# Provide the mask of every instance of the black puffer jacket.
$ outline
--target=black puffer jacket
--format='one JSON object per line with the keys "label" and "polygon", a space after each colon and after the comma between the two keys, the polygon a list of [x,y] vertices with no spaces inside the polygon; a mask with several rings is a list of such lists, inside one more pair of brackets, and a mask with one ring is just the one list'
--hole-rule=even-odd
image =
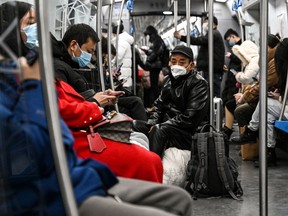
{"label": "black puffer jacket", "polygon": [[153,69],[161,69],[162,67],[162,60],[161,58],[163,54],[165,45],[164,42],[160,36],[156,33],[149,34],[149,42],[153,43],[152,44],[149,49],[147,53],[147,59],[145,65],[145,66],[148,70]]}
{"label": "black puffer jacket", "polygon": [[151,125],[157,124],[175,127],[180,128],[189,133],[194,134],[199,124],[203,121],[203,117],[208,114],[207,113],[209,105],[209,88],[206,80],[195,71],[194,71],[186,75],[175,79],[174,79],[171,74],[165,77],[165,83],[163,87],[160,95],[155,102],[156,111],[152,114],[147,123]]}
{"label": "black puffer jacket", "polygon": [[[220,33],[217,29],[213,29],[213,42],[214,47],[213,60],[213,69],[214,73],[222,74],[223,73],[223,69],[225,57],[225,48],[224,43],[222,37]],[[209,58],[208,37],[208,33],[204,36],[196,37],[190,36],[190,41],[191,45],[199,45],[200,47],[197,59],[197,70],[200,71],[208,71],[209,67]],[[181,41],[186,41],[186,36],[181,36]]]}

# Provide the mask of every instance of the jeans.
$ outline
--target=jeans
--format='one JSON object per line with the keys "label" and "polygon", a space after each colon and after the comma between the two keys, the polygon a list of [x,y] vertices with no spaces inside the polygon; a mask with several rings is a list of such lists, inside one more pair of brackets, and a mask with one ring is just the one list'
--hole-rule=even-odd
{"label": "jeans", "polygon": [[[267,147],[270,148],[275,148],[276,142],[276,136],[274,128],[274,122],[279,118],[281,110],[282,104],[277,100],[270,98],[268,98],[267,101],[267,133],[268,137],[267,142]],[[258,130],[259,128],[259,111],[260,113],[259,106],[259,102],[252,116],[252,118],[248,126],[248,128],[254,131]],[[287,120],[288,119],[284,116],[283,115],[284,120]]]}

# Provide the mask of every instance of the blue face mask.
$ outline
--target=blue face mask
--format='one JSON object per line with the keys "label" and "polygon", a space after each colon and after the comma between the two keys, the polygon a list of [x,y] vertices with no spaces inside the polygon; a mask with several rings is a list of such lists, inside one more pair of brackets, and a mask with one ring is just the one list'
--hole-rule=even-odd
{"label": "blue face mask", "polygon": [[38,47],[39,45],[37,33],[37,23],[33,23],[35,24],[32,24],[24,28],[23,29],[24,32],[27,38],[27,40],[25,44],[27,48],[31,49],[36,46]]}
{"label": "blue face mask", "polygon": [[232,40],[228,40],[230,41],[228,43],[230,47],[233,47],[235,44],[236,43]]}
{"label": "blue face mask", "polygon": [[74,51],[73,53],[72,60],[77,63],[78,63],[80,68],[82,68],[86,66],[90,63],[92,56],[93,55],[87,52],[82,50],[78,44],[77,42],[77,44],[81,52],[81,55],[78,57],[77,58],[74,54]]}

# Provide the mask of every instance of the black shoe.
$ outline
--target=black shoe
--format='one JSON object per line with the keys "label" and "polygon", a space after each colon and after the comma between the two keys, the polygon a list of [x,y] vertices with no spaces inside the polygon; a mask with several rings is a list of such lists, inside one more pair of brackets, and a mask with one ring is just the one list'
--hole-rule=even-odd
{"label": "black shoe", "polygon": [[236,144],[243,144],[252,143],[256,143],[258,134],[258,131],[253,131],[251,130],[247,127],[245,127],[245,129],[244,133],[239,136],[240,137],[235,137],[231,138],[231,143]]}
{"label": "black shoe", "polygon": [[225,135],[226,135],[227,140],[229,140],[231,135],[233,132],[233,130],[229,128],[225,125],[224,126],[222,129],[222,130],[224,134]]}
{"label": "black shoe", "polygon": [[[267,148],[267,167],[270,167],[277,166],[277,158],[275,150],[275,148]],[[260,165],[259,159],[254,161],[254,166],[258,168]]]}

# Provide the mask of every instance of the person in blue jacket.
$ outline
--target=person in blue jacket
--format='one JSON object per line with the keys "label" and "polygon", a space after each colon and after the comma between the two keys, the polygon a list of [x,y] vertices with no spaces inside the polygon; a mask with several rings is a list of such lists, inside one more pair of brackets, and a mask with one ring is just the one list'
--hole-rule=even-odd
{"label": "person in blue jacket", "polygon": [[[65,210],[62,200],[53,159],[45,111],[38,61],[30,67],[22,56],[19,60],[23,73],[21,77],[11,73],[16,67],[15,63],[1,61],[0,66],[0,167],[1,198],[0,209],[0,215],[65,215]],[[191,215],[191,196],[181,188],[131,179],[117,178],[106,165],[94,160],[81,160],[77,158],[72,148],[74,140],[68,128],[62,119],[59,120],[72,184],[76,201],[80,215],[121,215],[125,216],[140,215]],[[19,50],[17,46],[13,46],[17,41],[17,35],[19,35],[19,26],[14,27],[12,31],[7,32],[13,24],[15,12],[18,12],[20,26],[28,20],[34,19],[35,13],[30,4],[17,2],[0,4],[0,11],[5,12],[1,25],[1,37],[7,36],[3,39],[7,47],[0,46],[0,55],[6,59],[24,54],[26,49]],[[27,21],[27,27],[21,33],[21,44],[30,48],[37,45],[37,39],[33,38],[32,33],[36,29]]]}

